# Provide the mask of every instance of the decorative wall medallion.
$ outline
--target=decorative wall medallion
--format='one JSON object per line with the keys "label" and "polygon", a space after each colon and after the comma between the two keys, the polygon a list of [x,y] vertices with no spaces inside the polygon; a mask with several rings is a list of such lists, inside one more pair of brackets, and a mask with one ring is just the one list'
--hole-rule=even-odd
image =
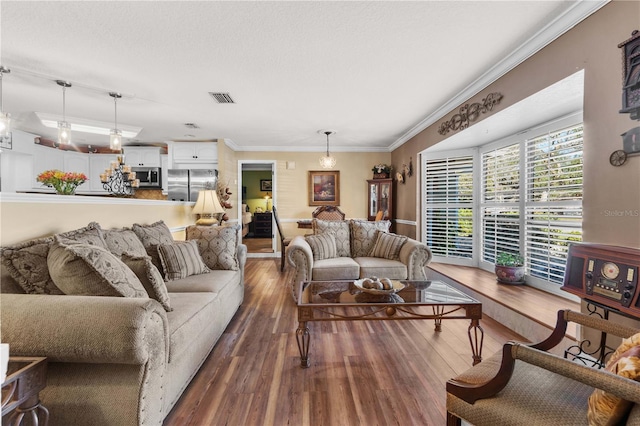
{"label": "decorative wall medallion", "polygon": [[441,123],[438,131],[441,135],[445,135],[451,131],[455,131],[467,128],[470,124],[478,119],[480,115],[492,110],[494,106],[499,103],[503,96],[500,92],[495,92],[488,95],[483,99],[481,103],[478,102],[470,104],[466,104],[460,108],[459,113],[452,116],[450,120]]}

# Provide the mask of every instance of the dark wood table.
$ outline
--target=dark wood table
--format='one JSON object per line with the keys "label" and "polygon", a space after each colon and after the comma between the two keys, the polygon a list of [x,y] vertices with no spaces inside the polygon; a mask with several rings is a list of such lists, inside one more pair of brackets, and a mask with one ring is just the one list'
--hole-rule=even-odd
{"label": "dark wood table", "polygon": [[310,220],[299,220],[301,221],[297,221],[297,224],[298,228],[305,229],[312,229],[312,221]]}
{"label": "dark wood table", "polygon": [[440,332],[442,319],[471,319],[468,334],[474,366],[482,360],[482,350],[484,333],[479,322],[482,317],[482,303],[441,281],[421,281],[399,280],[405,287],[392,296],[377,296],[362,292],[352,281],[315,281],[305,282],[300,288],[297,305],[299,325],[296,332],[296,336],[301,359],[301,365],[304,369],[310,366],[309,352],[310,342],[310,334],[308,323],[312,321],[400,320],[431,319],[435,320],[435,331]]}
{"label": "dark wood table", "polygon": [[2,401],[2,424],[16,426],[22,424],[26,417],[31,419],[26,424],[48,426],[49,412],[40,402],[39,392],[46,387],[47,359],[43,357],[9,357],[7,376],[1,387]]}

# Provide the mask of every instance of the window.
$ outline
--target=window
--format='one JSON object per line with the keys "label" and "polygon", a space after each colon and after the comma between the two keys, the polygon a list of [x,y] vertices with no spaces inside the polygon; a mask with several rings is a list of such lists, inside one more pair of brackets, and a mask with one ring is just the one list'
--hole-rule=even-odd
{"label": "window", "polygon": [[[481,147],[477,153],[469,150],[425,155],[423,162],[425,173],[425,215],[423,219],[424,241],[430,246],[437,261],[477,266],[492,270],[498,252],[523,253],[527,261],[528,284],[554,291],[563,281],[568,244],[582,240],[582,141],[583,129],[582,124],[567,125],[577,120],[574,116],[542,126],[526,133],[537,135],[527,138],[523,133]],[[474,191],[474,167],[476,155],[479,183]],[[473,227],[476,212],[478,227]],[[478,257],[474,252],[474,247],[478,247]],[[460,261],[467,258],[468,263]]]}
{"label": "window", "polygon": [[461,155],[456,157],[440,158],[426,161],[424,168],[426,175],[425,197],[426,205],[426,241],[435,256],[450,259],[471,259],[473,254],[473,155]]}

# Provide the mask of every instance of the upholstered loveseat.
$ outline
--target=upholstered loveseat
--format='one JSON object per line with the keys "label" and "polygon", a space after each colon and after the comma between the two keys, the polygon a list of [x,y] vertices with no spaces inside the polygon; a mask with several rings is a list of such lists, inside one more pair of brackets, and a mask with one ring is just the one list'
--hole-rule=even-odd
{"label": "upholstered loveseat", "polygon": [[424,244],[408,237],[389,233],[390,221],[345,220],[329,221],[313,219],[312,223],[313,235],[294,237],[287,249],[286,254],[288,262],[295,270],[293,279],[290,283],[292,295],[296,301],[301,282],[313,280],[353,280],[373,276],[400,279],[422,280],[427,279],[425,269],[432,257],[430,249]]}
{"label": "upholstered loveseat", "polygon": [[239,227],[187,227],[187,241],[176,242],[163,222],[148,225],[135,225],[130,229],[103,230],[95,222],[82,229],[2,248],[1,338],[3,342],[10,343],[10,356],[44,356],[48,358],[47,386],[40,394],[42,402],[50,411],[50,425],[160,425],[214,346],[243,300],[246,246],[238,243]]}

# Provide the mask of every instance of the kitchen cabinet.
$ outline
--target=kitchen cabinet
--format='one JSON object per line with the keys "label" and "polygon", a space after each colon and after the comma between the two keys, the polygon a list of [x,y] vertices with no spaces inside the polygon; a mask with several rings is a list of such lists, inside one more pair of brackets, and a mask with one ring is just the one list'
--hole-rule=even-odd
{"label": "kitchen cabinet", "polygon": [[88,177],[90,173],[89,160],[88,155],[84,153],[76,152],[65,151],[63,154],[63,166],[62,170],[65,172],[84,173]]}
{"label": "kitchen cabinet", "polygon": [[162,191],[166,193],[168,190],[168,169],[169,171],[168,162],[168,155],[166,154],[162,154],[160,155],[161,159],[161,177]]}
{"label": "kitchen cabinet", "polygon": [[160,148],[156,147],[123,147],[124,157],[125,164],[135,167],[161,167]]}
{"label": "kitchen cabinet", "polygon": [[272,238],[272,216],[271,212],[267,212],[263,213],[254,213],[254,222],[255,226],[254,237]]}
{"label": "kitchen cabinet", "polygon": [[173,162],[182,163],[217,163],[218,159],[218,148],[216,142],[178,142],[171,145]]}
{"label": "kitchen cabinet", "polygon": [[375,220],[378,212],[382,211],[382,220],[392,220],[393,216],[393,179],[389,178],[390,179],[377,179],[367,180],[368,196],[368,220]]}
{"label": "kitchen cabinet", "polygon": [[42,189],[45,188],[41,183],[37,181],[37,176],[41,173],[47,170],[51,170],[55,169],[60,170],[64,170],[64,152],[60,150],[42,146],[35,146],[33,153],[33,169],[32,188]]}
{"label": "kitchen cabinet", "polygon": [[100,179],[100,174],[110,167],[111,161],[117,161],[118,154],[89,154],[89,189],[92,191],[101,191],[106,192]]}

